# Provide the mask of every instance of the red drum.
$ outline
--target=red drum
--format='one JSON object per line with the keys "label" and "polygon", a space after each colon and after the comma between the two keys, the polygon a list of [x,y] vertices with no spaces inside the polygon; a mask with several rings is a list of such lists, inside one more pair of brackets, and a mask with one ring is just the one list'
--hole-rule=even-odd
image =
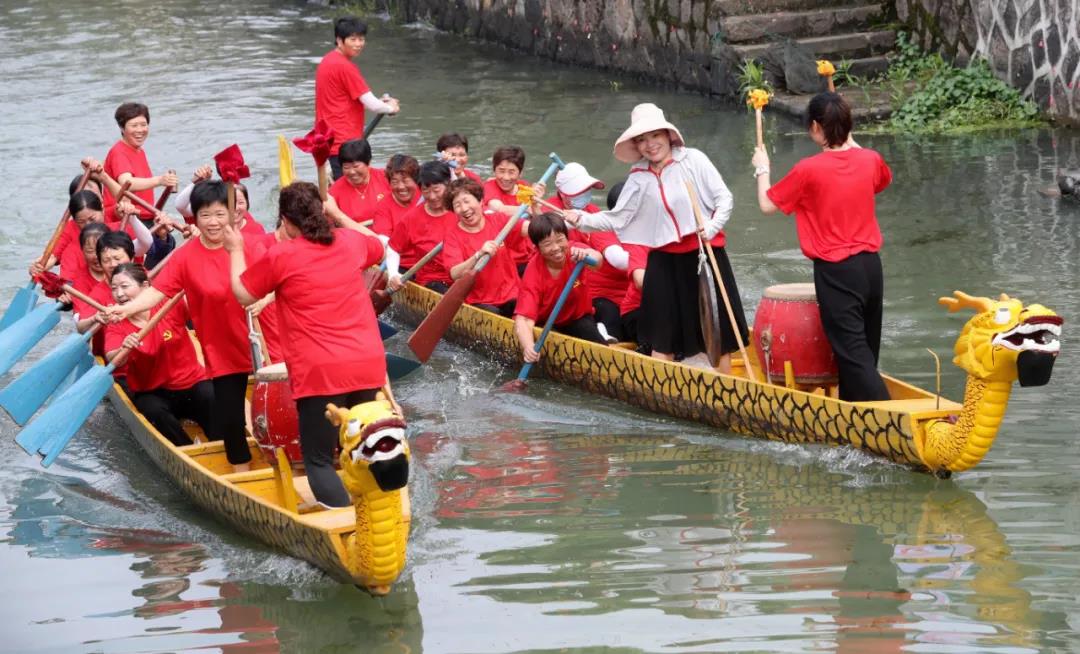
{"label": "red drum", "polygon": [[255,374],[255,386],[252,394],[251,411],[252,429],[254,437],[267,460],[270,464],[276,466],[275,448],[283,448],[289,461],[298,464],[302,462],[299,434],[299,422],[296,407],[289,388],[288,373],[285,363],[277,363],[259,369]]}
{"label": "red drum", "polygon": [[783,383],[785,377],[784,362],[791,361],[795,381],[800,384],[817,385],[835,383],[839,375],[833,353],[821,323],[814,285],[810,282],[769,286],[765,291],[754,320],[754,336],[759,361],[774,383]]}

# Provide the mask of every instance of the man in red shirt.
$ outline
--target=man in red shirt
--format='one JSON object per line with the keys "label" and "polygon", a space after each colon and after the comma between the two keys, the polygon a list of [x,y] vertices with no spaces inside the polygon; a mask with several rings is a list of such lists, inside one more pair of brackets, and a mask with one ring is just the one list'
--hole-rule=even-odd
{"label": "man in red shirt", "polygon": [[[521,179],[525,163],[525,152],[521,147],[511,145],[497,148],[494,152],[492,158],[493,177],[483,184],[483,209],[495,211],[511,217],[516,215],[520,204],[515,196],[520,186],[529,186],[528,182]],[[510,249],[519,275],[523,274],[524,269],[536,249],[528,239],[521,239]],[[547,192],[544,184],[535,184],[534,191],[535,197],[543,197]]]}
{"label": "man in red shirt", "polygon": [[366,44],[367,25],[354,16],[338,18],[335,24],[335,49],[326,54],[317,67],[315,78],[315,123],[323,119],[334,134],[334,144],[331,149],[330,162],[334,181],[343,175],[338,155],[342,143],[362,137],[365,123],[365,108],[375,113],[396,114],[399,110],[399,104],[397,100],[385,94],[381,100],[374,95],[353,60],[360,55]]}

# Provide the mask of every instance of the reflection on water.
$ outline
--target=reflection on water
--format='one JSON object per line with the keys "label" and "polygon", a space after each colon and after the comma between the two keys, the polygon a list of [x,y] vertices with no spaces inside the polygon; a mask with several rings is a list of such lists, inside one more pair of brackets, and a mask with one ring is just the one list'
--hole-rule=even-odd
{"label": "reflection on water", "polygon": [[[755,442],[647,413],[538,379],[520,396],[490,392],[514,372],[455,348],[442,349],[396,392],[408,411],[415,456],[410,564],[392,596],[378,600],[333,582],[305,563],[275,553],[202,515],[141,456],[112,410],[97,411],[57,464],[44,473],[14,445],[12,423],[0,419],[0,566],[5,572],[3,651],[253,651],[500,652],[602,647],[654,651],[798,650],[1035,651],[1080,649],[1075,559],[1080,543],[1078,424],[1076,348],[1067,333],[1080,309],[1080,206],[1041,196],[1059,167],[1080,166],[1080,133],[1034,130],[947,138],[868,136],[859,140],[882,151],[896,178],[878,204],[887,277],[883,368],[931,388],[934,368],[924,348],[948,353],[964,321],[933,303],[955,288],[987,295],[1003,291],[1052,307],[1067,318],[1061,360],[1049,387],[1015,391],[998,441],[980,467],[944,483],[843,451]],[[275,134],[301,135],[311,126],[313,66],[330,46],[327,11],[300,1],[240,0],[221,18],[221,3],[187,0],[164,4],[39,0],[30,4],[0,3],[1,155],[8,184],[0,185],[0,305],[6,305],[63,207],[56,197],[83,154],[103,155],[116,136],[110,115],[119,102],[137,97],[151,106],[150,163],[185,175],[223,147],[237,141],[251,167],[252,211],[265,225],[273,222],[277,179]],[[746,112],[624,80],[617,93],[606,74],[561,67],[424,29],[374,24],[362,65],[372,87],[400,96],[405,112],[384,122],[372,138],[376,164],[401,150],[425,157],[440,132],[455,130],[470,135],[472,166],[483,173],[488,152],[513,141],[528,151],[526,177],[538,177],[548,151],[579,161],[610,185],[627,174],[609,153],[634,104],[654,100],[716,164],[737,198],[728,243],[743,299],[751,314],[765,286],[809,278],[789,218],[758,214],[748,162],[755,142]],[[766,126],[775,169],[784,171],[813,147],[790,121],[769,113]],[[964,377],[946,365],[944,391],[957,397]],[[28,357],[32,361],[63,335],[58,331]],[[306,157],[296,156],[301,177],[312,177]]]}

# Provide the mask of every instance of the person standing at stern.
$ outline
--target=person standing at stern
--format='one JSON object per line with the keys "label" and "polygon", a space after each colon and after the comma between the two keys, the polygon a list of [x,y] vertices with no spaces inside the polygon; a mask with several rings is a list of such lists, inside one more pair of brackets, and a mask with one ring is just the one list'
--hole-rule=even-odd
{"label": "person standing at stern", "polygon": [[839,399],[850,401],[888,400],[890,396],[878,369],[883,307],[883,273],[879,251],[883,242],[875,211],[875,195],[884,190],[892,180],[891,171],[878,152],[860,147],[851,137],[852,121],[850,106],[839,94],[824,92],[814,97],[808,105],[806,117],[809,137],[823,152],[801,160],[776,185],[770,185],[770,162],[766,148],[758,146],[752,158],[757,182],[759,206],[764,213],[794,213],[800,249],[813,262],[814,282],[822,323],[839,367]]}

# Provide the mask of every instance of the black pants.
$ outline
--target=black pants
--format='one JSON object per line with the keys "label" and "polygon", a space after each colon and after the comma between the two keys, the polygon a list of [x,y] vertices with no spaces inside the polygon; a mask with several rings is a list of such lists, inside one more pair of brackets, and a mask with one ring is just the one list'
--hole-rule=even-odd
{"label": "black pants", "polygon": [[593,299],[592,304],[594,308],[596,322],[602,323],[610,336],[620,341],[623,341],[623,335],[622,322],[619,310],[619,305],[608,298],[598,298]]}
{"label": "black pants", "polygon": [[144,258],[144,266],[147,270],[151,270],[174,250],[176,246],[176,242],[172,234],[168,234],[163,240],[154,235],[151,246]]}
{"label": "black pants", "polygon": [[554,326],[553,330],[566,335],[593,342],[606,344],[606,342],[598,330],[594,316],[590,315],[586,315],[568,323]]}
{"label": "black pants", "polygon": [[340,178],[343,174],[342,166],[339,158],[337,155],[333,155],[328,158],[331,168],[331,174],[332,178],[331,182],[335,181]]}
{"label": "black pants", "polygon": [[441,294],[445,294],[449,290],[449,286],[443,282],[433,281],[426,284],[426,288],[427,288]]}
{"label": "black pants", "polygon": [[838,364],[840,400],[853,401],[889,400],[889,393],[877,369],[880,347],[883,305],[883,275],[880,257],[877,253],[861,252],[839,262],[814,261],[814,282],[822,323]]}
{"label": "black pants", "polygon": [[306,397],[296,400],[299,422],[300,440],[306,474],[315,499],[322,504],[333,507],[351,506],[351,499],[335,470],[334,464],[339,443],[339,428],[330,423],[324,416],[328,402],[345,408],[375,399],[378,389],[370,389],[335,395]]}
{"label": "black pants", "polygon": [[149,420],[152,425],[175,445],[180,446],[193,444],[180,421],[184,419],[194,420],[210,438],[212,431],[212,420],[214,399],[213,386],[209,380],[204,380],[187,389],[179,390],[158,389],[133,394],[131,398],[137,409]]}
{"label": "black pants", "polygon": [[516,298],[501,305],[483,304],[479,304],[471,305],[477,308],[503,316],[503,317],[512,318],[516,307]]}
{"label": "black pants", "polygon": [[245,401],[248,373],[236,373],[212,378],[212,382],[214,398],[211,436],[211,440],[223,440],[228,462],[235,465],[251,462],[252,457],[248,446],[245,425]]}

